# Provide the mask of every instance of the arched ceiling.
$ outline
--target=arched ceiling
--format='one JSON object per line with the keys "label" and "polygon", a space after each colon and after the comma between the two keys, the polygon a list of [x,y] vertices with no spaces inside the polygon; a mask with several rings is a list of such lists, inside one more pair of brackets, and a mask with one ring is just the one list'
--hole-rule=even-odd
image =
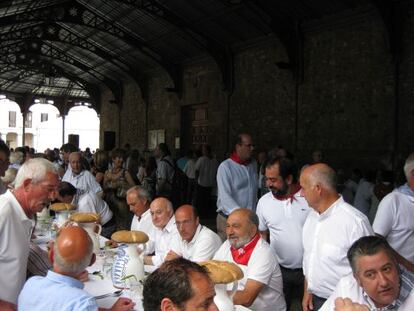
{"label": "arched ceiling", "polygon": [[207,54],[214,59],[221,71],[224,85],[229,90],[232,86],[232,46],[275,32],[285,46],[289,57],[287,67],[296,68],[300,60],[301,39],[298,25],[305,20],[316,19],[346,10],[353,10],[358,6],[371,2],[377,3],[386,9],[396,1],[388,0],[377,1],[361,0],[291,0],[287,1],[265,0],[37,0],[10,0],[0,2],[0,92],[9,96],[20,96],[29,102],[33,96],[46,97],[67,102],[83,101],[92,103],[99,112],[100,91],[104,85],[111,90],[116,103],[122,99],[122,81],[133,78],[139,86],[143,83],[149,70],[160,67],[167,72],[174,84],[173,90],[179,93],[181,88],[181,64],[188,59]]}

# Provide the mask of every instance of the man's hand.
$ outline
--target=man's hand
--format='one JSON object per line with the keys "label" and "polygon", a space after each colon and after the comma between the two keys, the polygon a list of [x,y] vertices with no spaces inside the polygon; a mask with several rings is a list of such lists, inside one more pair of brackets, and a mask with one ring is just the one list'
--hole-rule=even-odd
{"label": "man's hand", "polygon": [[313,310],[313,307],[312,294],[305,290],[304,293],[302,303],[302,307],[303,311],[309,311]]}
{"label": "man's hand", "polygon": [[170,250],[167,254],[165,258],[165,261],[168,261],[181,257],[181,256],[174,252],[175,251]]}
{"label": "man's hand", "polygon": [[335,311],[370,311],[368,307],[368,306],[356,303],[354,303],[348,298],[342,299],[344,298],[337,298],[335,301]]}
{"label": "man's hand", "polygon": [[6,301],[0,300],[0,310],[3,311],[15,311],[17,310],[17,306],[14,304]]}
{"label": "man's hand", "polygon": [[133,310],[135,304],[131,299],[125,298],[119,298],[115,303],[110,310],[113,311],[126,311]]}

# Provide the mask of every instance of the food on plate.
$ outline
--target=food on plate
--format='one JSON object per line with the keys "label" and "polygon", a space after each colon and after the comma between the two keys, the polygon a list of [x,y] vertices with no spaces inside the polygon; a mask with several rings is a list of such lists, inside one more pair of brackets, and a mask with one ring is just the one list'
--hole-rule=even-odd
{"label": "food on plate", "polygon": [[210,277],[215,284],[226,284],[242,279],[244,275],[242,270],[238,266],[238,265],[230,262],[224,261],[212,260],[208,260],[210,261],[205,261],[198,263],[206,268],[208,272]]}
{"label": "food on plate", "polygon": [[100,218],[99,214],[95,213],[75,213],[70,216],[70,220],[79,223],[89,223],[93,222],[98,223],[100,222]]}
{"label": "food on plate", "polygon": [[51,205],[50,208],[51,209],[56,212],[68,211],[75,210],[76,208],[76,206],[72,204],[68,203],[55,203]]}
{"label": "food on plate", "polygon": [[111,239],[116,242],[121,243],[146,243],[149,239],[148,235],[145,233],[141,231],[136,231],[132,230],[132,231],[125,230],[121,230],[112,234]]}

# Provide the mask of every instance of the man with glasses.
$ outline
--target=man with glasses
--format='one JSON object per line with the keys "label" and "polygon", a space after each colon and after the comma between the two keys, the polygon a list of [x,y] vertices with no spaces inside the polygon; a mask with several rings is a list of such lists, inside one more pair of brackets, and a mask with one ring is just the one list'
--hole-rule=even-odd
{"label": "man with glasses", "polygon": [[26,269],[29,251],[29,243],[33,225],[33,221],[34,215],[48,205],[51,201],[55,199],[59,182],[58,174],[52,163],[45,159],[41,158],[35,158],[25,162],[19,170],[15,180],[15,189],[0,196],[0,289],[0,310],[15,310],[18,295],[24,284],[26,277]]}
{"label": "man with glasses", "polygon": [[226,239],[225,229],[226,225],[226,220],[229,214],[234,210],[238,208],[247,208],[251,210],[255,210],[257,201],[257,188],[258,182],[257,169],[257,165],[255,161],[252,157],[254,147],[252,141],[251,134],[243,133],[237,136],[231,156],[220,164],[217,174],[218,199],[217,202],[217,231],[222,240]]}
{"label": "man with glasses", "polygon": [[200,224],[197,210],[192,205],[183,205],[176,210],[175,214],[175,218],[178,234],[175,234],[171,243],[171,249],[164,260],[171,260],[180,257],[196,262],[210,260],[221,245],[221,239],[217,234],[208,228]]}
{"label": "man with glasses", "polygon": [[[8,146],[7,145],[4,141],[0,139],[0,177],[4,177],[9,165],[9,161],[10,151]],[[1,178],[0,179],[0,194],[2,194],[7,191],[6,187],[3,184]]]}

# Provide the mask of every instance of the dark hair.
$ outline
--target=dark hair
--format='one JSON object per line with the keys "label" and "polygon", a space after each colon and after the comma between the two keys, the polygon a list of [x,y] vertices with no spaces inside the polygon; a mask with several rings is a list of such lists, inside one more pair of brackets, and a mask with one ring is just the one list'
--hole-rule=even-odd
{"label": "dark hair", "polygon": [[4,141],[0,139],[0,152],[4,152],[7,157],[11,156],[10,155],[10,150],[8,146]]}
{"label": "dark hair", "polygon": [[125,157],[125,150],[120,148],[116,148],[111,151],[111,159],[113,159],[117,157],[124,159]]}
{"label": "dark hair", "polygon": [[377,236],[365,236],[355,241],[349,249],[347,253],[347,257],[350,264],[353,272],[356,273],[357,271],[357,266],[356,262],[359,257],[364,256],[371,256],[376,254],[383,250],[384,250],[391,259],[396,260],[393,254],[393,250],[388,243],[385,238]]}
{"label": "dark hair", "polygon": [[163,156],[169,155],[171,154],[168,146],[166,143],[160,143],[158,146],[158,148],[161,152]]}
{"label": "dark hair", "polygon": [[265,167],[268,168],[276,164],[279,164],[279,175],[285,180],[290,175],[292,176],[292,180],[295,184],[298,181],[297,174],[298,171],[296,166],[292,160],[288,158],[284,157],[273,156],[265,162]]}
{"label": "dark hair", "polygon": [[243,133],[238,134],[235,138],[233,142],[232,148],[234,149],[231,151],[235,151],[236,149],[236,145],[242,145],[243,143],[243,136],[251,136],[250,134],[246,132],[241,132]]}
{"label": "dark hair", "polygon": [[176,305],[181,309],[183,308],[185,302],[192,298],[194,294],[190,278],[192,273],[199,273],[209,278],[206,269],[198,264],[183,258],[179,258],[165,262],[146,279],[143,290],[143,306],[145,311],[160,311],[160,306],[162,299],[167,298],[171,300]]}
{"label": "dark hair", "polygon": [[60,196],[63,197],[67,195],[73,196],[77,193],[77,189],[70,183],[62,181],[59,186],[58,191]]}
{"label": "dark hair", "polygon": [[77,152],[78,150],[78,148],[74,145],[70,143],[66,143],[61,146],[60,150],[67,153],[68,152],[72,153],[73,152]]}

